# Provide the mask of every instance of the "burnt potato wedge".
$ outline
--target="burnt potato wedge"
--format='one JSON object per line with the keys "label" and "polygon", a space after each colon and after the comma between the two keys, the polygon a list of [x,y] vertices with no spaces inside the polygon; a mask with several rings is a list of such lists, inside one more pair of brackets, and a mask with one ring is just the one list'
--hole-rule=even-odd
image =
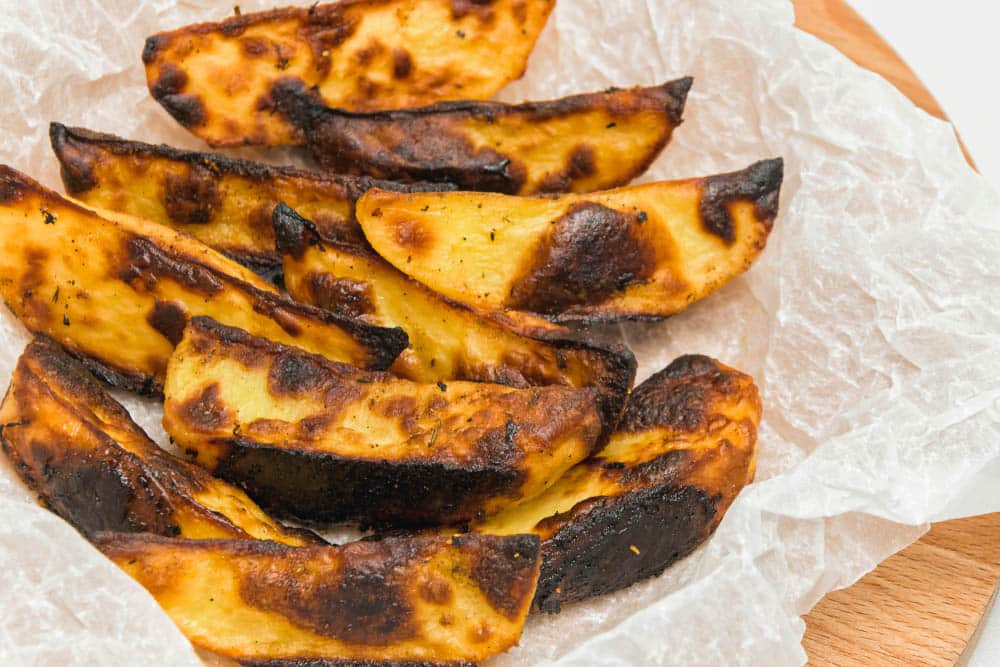
{"label": "burnt potato wedge", "polygon": [[92,211],[66,199],[8,167],[0,165],[0,296],[29,330],[51,336],[110,384],[147,394],[160,393],[168,359],[190,315],[207,315],[260,335],[360,366],[386,368],[408,344],[403,330],[378,328],[290,300],[250,271],[190,237],[160,225],[127,215]]}
{"label": "burnt potato wedge", "polygon": [[472,535],[453,537],[413,537],[354,542],[340,546],[291,547],[264,541],[166,539],[149,535],[102,533],[96,539],[97,547],[131,577],[145,587],[193,644],[248,665],[451,665],[468,665],[488,658],[518,644],[539,575],[538,537],[531,535],[504,537]]}
{"label": "burnt potato wedge", "polygon": [[356,173],[397,180],[418,180],[453,183],[464,190],[489,191],[521,195],[558,192],[584,192],[621,186],[643,173],[667,144],[675,127],[679,124],[692,78],[683,78],[657,86],[610,90],[547,101],[510,104],[495,102],[448,102],[422,108],[361,114],[330,108],[317,102],[300,83],[283,81],[275,85],[272,95],[277,113],[301,130],[304,144],[320,166],[340,173]]}
{"label": "burnt potato wedge", "polygon": [[536,533],[542,540],[542,572],[533,607],[544,612],[559,612],[561,605],[608,593],[661,573],[669,565],[688,554],[710,536],[741,489],[752,481],[755,470],[757,431],[762,411],[757,389],[750,377],[705,356],[683,356],[633,390],[620,425],[607,446],[591,458],[573,467],[542,495],[472,525],[474,531],[492,534]]}
{"label": "burnt potato wedge", "polygon": [[357,202],[357,217],[372,248],[397,268],[446,297],[486,312],[526,313],[560,322],[592,323],[636,319],[657,319],[678,313],[747,270],[765,246],[777,213],[783,161],[776,159],[757,163],[742,171],[696,179],[638,185],[599,193],[530,198],[468,192],[407,194],[370,190]]}
{"label": "burnt potato wedge", "polygon": [[205,318],[192,318],[167,370],[163,426],[175,442],[215,475],[239,485],[267,510],[304,521],[322,523],[350,521],[366,525],[405,527],[467,520],[537,495],[594,450],[603,429],[594,390],[555,386],[516,388],[496,384],[463,382],[419,384],[384,373],[362,370],[254,336]]}
{"label": "burnt potato wedge", "polygon": [[46,506],[88,536],[97,531],[144,532],[170,537],[252,539],[271,540],[295,546],[322,543],[321,539],[307,531],[288,529],[271,519],[239,489],[209,475],[204,469],[162,451],[133,420],[127,412],[80,363],[68,355],[53,340],[41,337],[29,343],[19,360],[0,410],[0,446],[16,472]]}
{"label": "burnt potato wedge", "polygon": [[372,187],[398,191],[446,190],[455,188],[446,184],[403,184],[369,178],[307,171],[213,154],[178,150],[168,146],[146,144],[52,122],[49,133],[53,150],[60,163],[62,180],[68,194],[88,206],[129,214],[183,231],[262,275],[273,275],[280,269],[271,220],[274,207],[282,200],[311,218],[324,234],[364,241],[354,214],[356,198]]}
{"label": "burnt potato wedge", "polygon": [[309,90],[321,104],[357,111],[403,108],[456,99],[486,99],[523,74],[527,60],[556,0],[342,0],[299,8],[285,8],[233,17],[221,22],[192,25],[148,37],[142,54],[150,93],[179,123],[213,146],[300,144],[299,129],[274,112],[273,87],[289,81]]}
{"label": "burnt potato wedge", "polygon": [[283,204],[274,209],[274,224],[278,250],[282,254],[285,286],[293,298],[376,326],[401,327],[407,332],[410,343],[388,370],[397,376],[423,383],[458,380],[500,383],[516,387],[558,385],[596,388],[607,434],[616,425],[636,372],[635,356],[623,346],[600,346],[587,342],[583,336],[564,329],[534,332],[534,337],[524,336],[497,322],[478,315],[468,307],[438,295],[385,262],[366,245],[347,238],[324,237],[320,228]]}

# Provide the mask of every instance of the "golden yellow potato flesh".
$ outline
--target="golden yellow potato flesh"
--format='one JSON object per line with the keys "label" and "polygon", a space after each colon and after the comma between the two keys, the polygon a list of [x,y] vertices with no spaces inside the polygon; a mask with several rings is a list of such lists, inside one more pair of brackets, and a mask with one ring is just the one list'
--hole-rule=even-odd
{"label": "golden yellow potato flesh", "polygon": [[530,336],[521,334],[499,322],[482,317],[469,308],[438,295],[386,263],[367,247],[349,238],[334,238],[283,204],[274,211],[274,226],[283,260],[285,287],[294,298],[342,315],[385,327],[399,326],[407,332],[410,343],[388,370],[397,376],[424,383],[458,380],[493,382],[519,387],[554,385],[596,388],[607,434],[616,425],[635,374],[636,362],[630,351],[619,345],[597,345],[582,335],[560,328],[533,331]]}
{"label": "golden yellow potato flesh", "polygon": [[357,202],[357,218],[374,250],[401,271],[444,296],[486,312],[524,313],[563,322],[592,322],[662,318],[681,311],[747,270],[765,246],[778,210],[778,196],[782,178],[782,160],[759,162],[743,171],[695,179],[639,185],[597,193],[532,198],[468,192],[403,194],[371,190]]}
{"label": "golden yellow potato flesh", "polygon": [[712,534],[740,490],[754,479],[761,402],[753,379],[706,356],[682,356],[634,389],[619,426],[606,448],[571,469],[542,495],[471,525],[473,531],[501,535],[532,533],[541,537],[543,561],[535,609],[557,613],[563,605],[614,591],[660,573],[668,566],[691,552]]}
{"label": "golden yellow potato flesh", "polygon": [[150,533],[199,539],[221,538],[270,540],[296,546],[323,542],[311,532],[286,528],[266,515],[243,491],[209,475],[205,470],[161,450],[85,368],[49,338],[35,338],[20,357],[0,411],[0,444],[14,471],[38,495],[43,504],[88,536],[103,530]]}
{"label": "golden yellow potato flesh", "polygon": [[313,522],[353,521],[364,524],[403,526],[463,521],[537,495],[596,448],[602,428],[595,390],[556,386],[519,388],[487,383],[459,382],[420,384],[383,373],[361,370],[223,326],[207,318],[193,318],[169,363],[165,388],[164,427],[175,442],[216,475],[241,486],[267,510]]}
{"label": "golden yellow potato flesh", "polygon": [[149,535],[101,533],[95,545],[130,576],[144,586],[194,645],[251,665],[465,665],[484,660],[517,644],[527,617],[538,576],[538,538],[534,536],[484,536],[388,538],[336,546],[293,547],[262,541],[167,539]]}
{"label": "golden yellow potato flesh", "polygon": [[86,205],[132,215],[185,232],[240,263],[268,276],[280,270],[271,220],[276,205],[282,201],[309,216],[324,233],[364,240],[354,214],[354,204],[359,196],[372,187],[402,191],[442,190],[454,188],[443,184],[404,184],[358,176],[339,175],[284,167],[208,153],[184,151],[161,145],[151,145],[54,123],[50,125],[50,137],[54,153],[60,162],[62,179],[68,194]]}
{"label": "golden yellow potato flesh", "polygon": [[0,165],[0,296],[30,331],[49,335],[86,363],[89,369],[116,386],[154,395],[161,390],[167,361],[189,317],[204,314],[263,336],[357,365],[384,368],[407,346],[405,334],[356,322],[288,299],[252,272],[188,236],[151,222],[121,214],[91,211],[51,191],[9,167]]}
{"label": "golden yellow potato flesh", "polygon": [[585,192],[622,186],[643,173],[667,144],[681,117],[692,79],[684,78],[655,86],[618,89],[545,101],[510,104],[494,102],[454,102],[413,109],[362,114],[329,108],[315,101],[309,90],[294,82],[281,82],[272,93],[278,113],[302,131],[303,142],[319,165],[334,171],[402,180],[421,180],[452,183],[462,189],[525,195],[540,193]]}
{"label": "golden yellow potato flesh", "polygon": [[309,90],[324,105],[358,111],[404,108],[457,99],[487,99],[506,84],[522,75],[530,53],[556,0],[344,0],[302,8],[285,8],[237,16],[218,23],[197,24],[148,37],[142,54],[150,93],[177,121],[213,146],[300,144],[300,133],[274,112],[273,85],[291,81]]}

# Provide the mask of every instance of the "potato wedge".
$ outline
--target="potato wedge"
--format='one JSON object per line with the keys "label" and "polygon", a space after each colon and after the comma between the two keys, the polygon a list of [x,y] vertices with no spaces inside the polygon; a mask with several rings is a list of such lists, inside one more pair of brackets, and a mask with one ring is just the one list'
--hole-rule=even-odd
{"label": "potato wedge", "polygon": [[502,87],[522,75],[530,53],[556,0],[342,0],[303,8],[286,8],[234,17],[218,23],[202,23],[155,35],[146,41],[143,54],[150,94],[180,123],[213,146],[299,144],[299,131],[273,112],[272,87],[280,81],[292,81],[310,90],[324,105],[358,111],[403,108],[454,99],[488,99]]}
{"label": "potato wedge", "polygon": [[371,190],[357,202],[357,217],[373,249],[394,266],[442,295],[484,311],[529,313],[561,322],[593,323],[631,319],[654,319],[676,314],[745,271],[764,248],[778,210],[778,197],[782,176],[781,159],[759,162],[743,171],[697,179],[646,184],[599,193],[548,198],[520,198],[495,194],[459,193],[402,194]]}
{"label": "potato wedge", "polygon": [[276,252],[271,217],[276,204],[282,200],[310,217],[324,233],[364,241],[353,211],[357,198],[371,187],[399,191],[426,191],[455,189],[448,184],[403,184],[363,177],[329,174],[278,166],[214,154],[183,151],[166,146],[141,143],[52,122],[49,133],[53,149],[60,162],[62,180],[69,195],[89,206],[129,214],[183,231],[260,274],[273,277],[282,263]]}
{"label": "potato wedge", "polygon": [[160,393],[168,359],[190,315],[208,315],[278,341],[293,343],[307,350],[361,366],[386,368],[407,345],[406,333],[360,323],[287,299],[261,278],[190,237],[153,223],[121,214],[97,213],[67,200],[7,166],[0,166],[0,294],[10,309],[32,331],[49,335],[78,357],[100,377],[114,385],[148,394]]}
{"label": "potato wedge", "polygon": [[366,174],[382,178],[453,183],[463,189],[518,194],[591,191],[621,186],[643,173],[664,148],[679,123],[692,79],[684,78],[656,86],[607,91],[552,100],[511,105],[495,102],[452,102],[415,109],[358,114],[322,106],[300,83],[283,81],[275,85],[272,94],[276,112],[301,130],[305,145],[319,165],[337,172]]}
{"label": "potato wedge", "polygon": [[22,480],[38,495],[43,504],[88,536],[97,531],[143,532],[200,539],[219,538],[272,540],[295,546],[322,543],[312,532],[287,528],[270,519],[243,491],[209,475],[204,469],[173,456],[159,448],[83,366],[49,338],[39,337],[29,344],[19,359],[0,411],[0,446]]}
{"label": "potato wedge", "polygon": [[565,604],[618,590],[660,573],[669,565],[688,554],[712,534],[740,490],[752,481],[755,469],[757,432],[762,407],[752,378],[705,356],[682,356],[637,387],[631,395],[618,430],[600,453],[573,467],[544,494],[472,525],[473,531],[494,534],[535,533],[542,539],[543,568],[534,607],[541,611],[556,612]]}
{"label": "potato wedge", "polygon": [[281,515],[313,522],[357,521],[365,525],[405,526],[466,520],[539,494],[566,470],[592,453],[602,429],[594,390],[562,387],[516,388],[493,384],[464,382],[419,384],[379,372],[364,371],[260,338],[204,318],[192,318],[167,370],[164,427],[177,444],[196,453],[196,461],[223,479],[240,485],[262,506]]}
{"label": "potato wedge", "polygon": [[183,633],[195,645],[249,665],[467,665],[490,657],[518,644],[538,578],[538,537],[530,535],[508,537],[478,536],[390,538],[331,546],[293,548],[269,542],[229,540],[187,540],[104,532],[95,540],[99,549],[152,594]]}
{"label": "potato wedge", "polygon": [[440,296],[383,261],[365,244],[323,235],[321,229],[283,204],[275,208],[274,223],[278,249],[283,254],[285,286],[295,299],[378,326],[400,326],[407,332],[410,343],[389,369],[395,375],[421,383],[458,380],[492,382],[518,387],[556,385],[575,387],[596,387],[606,435],[616,426],[636,373],[636,357],[621,345],[597,345],[568,330],[542,331],[528,337],[475,313],[469,308]]}

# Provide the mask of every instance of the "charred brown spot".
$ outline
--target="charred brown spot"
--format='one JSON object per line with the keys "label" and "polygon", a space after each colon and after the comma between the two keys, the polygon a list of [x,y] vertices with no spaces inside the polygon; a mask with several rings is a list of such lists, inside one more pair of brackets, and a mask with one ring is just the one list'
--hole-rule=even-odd
{"label": "charred brown spot", "polygon": [[200,165],[191,164],[184,175],[170,173],[166,175],[164,186],[164,208],[167,215],[173,222],[181,225],[190,224],[202,225],[211,222],[215,209],[221,205],[222,199],[217,183],[217,177],[208,169]]}
{"label": "charred brown spot", "polygon": [[730,394],[739,390],[741,374],[724,369],[711,359],[700,355],[687,355],[677,359],[666,368],[650,377],[632,392],[624,410],[619,430],[634,432],[665,426],[680,430],[694,430],[703,426],[712,415],[710,408],[712,398],[721,394]]}
{"label": "charred brown spot", "polygon": [[299,37],[308,43],[313,53],[316,71],[320,78],[324,77],[329,71],[331,63],[331,57],[330,52],[338,47],[354,34],[359,22],[355,16],[348,17],[344,15],[344,9],[336,3],[330,3],[317,6],[307,14],[306,20],[297,31]]}
{"label": "charred brown spot", "polygon": [[279,396],[291,394],[300,394],[318,391],[329,381],[331,374],[318,360],[305,355],[287,352],[276,357],[271,367],[268,378],[268,387],[272,395]]}
{"label": "charred brown spot", "polygon": [[154,99],[159,100],[167,96],[180,94],[188,83],[188,77],[185,71],[177,66],[170,63],[165,63],[160,68],[160,73],[159,78],[150,86],[150,91]]}
{"label": "charred brown spot", "polygon": [[409,77],[412,71],[412,61],[408,52],[403,49],[397,48],[393,50],[393,76],[397,79],[405,79]]}
{"label": "charred brown spot", "polygon": [[545,612],[558,612],[562,605],[619,590],[647,578],[660,574],[665,568],[693,550],[714,526],[715,501],[696,488],[675,486],[668,483],[618,496],[587,500],[565,515],[556,515],[564,521],[555,534],[543,543],[543,563],[533,607]]}
{"label": "charred brown spot", "polygon": [[481,623],[470,630],[468,636],[469,641],[474,644],[486,643],[493,635],[493,630],[487,623]]}
{"label": "charred brown spot", "polygon": [[373,296],[372,286],[368,283],[355,281],[344,278],[336,278],[327,273],[311,273],[306,276],[305,280],[315,305],[346,317],[359,318],[374,313]]}
{"label": "charred brown spot", "polygon": [[404,219],[395,222],[394,235],[395,241],[402,247],[412,250],[421,250],[428,246],[432,241],[432,233],[429,227],[416,220]]}
{"label": "charred brown spot", "polygon": [[270,49],[269,43],[265,40],[260,38],[249,37],[242,40],[242,45],[245,54],[251,57],[259,57],[269,53]]}
{"label": "charred brown spot", "polygon": [[152,311],[147,315],[147,322],[175,346],[181,341],[184,329],[187,323],[187,315],[186,310],[182,304],[175,302],[165,302],[157,300]]}
{"label": "charred brown spot", "polygon": [[510,418],[504,426],[487,430],[472,446],[470,454],[470,461],[483,465],[515,468],[520,460],[524,457],[524,452],[516,443],[521,427]]}
{"label": "charred brown spot", "polygon": [[168,278],[190,290],[210,296],[216,294],[224,289],[224,285],[213,271],[193,261],[172,254],[159,247],[155,242],[143,237],[130,237],[126,243],[127,262],[117,277],[135,288],[139,282],[149,290],[154,290],[160,278]]}
{"label": "charred brown spot", "polygon": [[494,17],[494,11],[492,6],[496,0],[452,0],[452,15],[456,20],[461,19],[471,13],[475,13],[482,23],[488,23],[492,21]]}
{"label": "charred brown spot", "polygon": [[682,116],[688,94],[693,84],[693,77],[684,77],[667,83],[660,87],[660,89],[665,97],[664,102],[664,106],[671,119],[672,125],[679,125],[682,121]]}
{"label": "charred brown spot", "polygon": [[413,609],[407,599],[406,590],[411,570],[421,555],[418,548],[407,549],[403,541],[360,543],[339,559],[339,572],[333,573],[330,567],[309,567],[306,562],[309,552],[300,552],[302,560],[301,567],[278,568],[251,562],[241,578],[240,594],[247,603],[259,609],[279,613],[295,624],[318,634],[347,642],[372,646],[384,646],[408,640],[417,635]]}
{"label": "charred brown spot", "polygon": [[[118,451],[109,458],[72,451],[73,444],[64,443],[64,452],[57,462],[47,449],[36,449],[33,453],[37,464],[46,461],[40,467],[41,476],[33,484],[50,508],[84,533],[106,530],[125,532],[141,531],[173,536],[181,532],[172,519],[170,508],[154,488],[150,488],[142,470],[128,453]],[[38,460],[39,455],[47,458]]]}
{"label": "charred brown spot", "polygon": [[395,419],[399,421],[403,431],[407,433],[412,433],[415,428],[419,414],[419,406],[417,400],[411,396],[394,396],[378,403],[375,407],[375,410],[390,419]]}
{"label": "charred brown spot", "polygon": [[555,314],[571,305],[599,303],[613,294],[646,279],[655,266],[655,260],[647,245],[642,242],[637,218],[593,202],[582,202],[572,206],[564,216],[554,222],[554,230],[550,238],[541,239],[533,263],[511,289],[509,302],[511,307],[546,314]]}
{"label": "charred brown spot", "polygon": [[360,68],[369,67],[376,57],[385,52],[386,48],[381,42],[374,40],[356,52],[355,57]]}
{"label": "charred brown spot", "polygon": [[212,432],[224,427],[235,419],[234,415],[227,405],[220,400],[221,390],[217,383],[211,383],[194,396],[181,404],[177,410],[183,419],[195,429],[206,432]]}
{"label": "charred brown spot", "polygon": [[165,35],[155,35],[146,39],[142,54],[142,60],[145,65],[150,65],[156,58],[161,47],[169,41]]}
{"label": "charred brown spot", "polygon": [[251,15],[244,16],[238,15],[222,21],[218,26],[218,29],[221,34],[230,38],[236,38],[242,36],[251,23],[252,19]]}
{"label": "charred brown spot", "polygon": [[704,179],[699,209],[700,216],[705,229],[730,244],[735,242],[735,227],[729,208],[732,203],[738,201],[747,201],[754,204],[755,216],[770,226],[777,214],[780,188],[783,178],[783,160],[778,158],[759,162],[742,171],[712,176]]}
{"label": "charred brown spot", "polygon": [[520,25],[524,25],[527,20],[527,4],[526,0],[515,0],[512,6],[512,13],[516,22]]}
{"label": "charred brown spot", "polygon": [[50,140],[52,147],[60,162],[61,177],[69,194],[74,196],[93,189],[97,184],[94,168],[97,160],[95,153],[85,144],[75,139],[67,127],[53,122],[50,126]]}
{"label": "charred brown spot", "polygon": [[200,98],[193,95],[183,94],[165,95],[157,100],[169,114],[183,126],[189,128],[198,127],[204,125],[207,119],[207,112]]}
{"label": "charred brown spot", "polygon": [[248,216],[248,225],[263,239],[269,239],[273,237],[274,230],[273,223],[273,214],[275,205],[269,202],[256,207]]}
{"label": "charred brown spot", "polygon": [[[483,592],[491,606],[511,620],[517,617],[524,602],[534,584],[533,573],[538,551],[538,540],[536,536],[522,535],[495,542],[492,548],[477,548],[473,556],[471,576]],[[466,542],[465,549],[471,546]]]}
{"label": "charred brown spot", "polygon": [[440,578],[432,577],[421,582],[418,589],[421,599],[432,604],[443,606],[449,604],[453,598],[453,592],[448,581]]}
{"label": "charred brown spot", "polygon": [[550,174],[539,183],[539,192],[544,193],[566,192],[572,189],[573,183],[577,180],[589,177],[596,173],[596,158],[593,148],[586,144],[580,144],[574,148],[568,159],[566,169]]}

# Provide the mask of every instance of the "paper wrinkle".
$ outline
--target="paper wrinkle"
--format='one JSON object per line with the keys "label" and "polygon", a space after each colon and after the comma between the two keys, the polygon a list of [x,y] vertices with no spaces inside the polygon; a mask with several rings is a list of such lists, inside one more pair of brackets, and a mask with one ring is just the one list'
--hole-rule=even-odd
{"label": "paper wrinkle", "polygon": [[[969,514],[998,507],[997,487],[982,484],[982,475],[1000,466],[1000,197],[965,164],[950,126],[926,116],[878,76],[856,67],[830,46],[792,28],[793,8],[783,0],[616,0],[561,0],[530,61],[526,76],[501,93],[502,100],[543,99],[615,85],[653,84],[689,74],[695,77],[683,126],[643,181],[717,173],[781,154],[786,160],[780,215],[767,249],[751,271],[717,294],[664,323],[614,329],[637,351],[643,378],[683,353],[705,352],[754,375],[764,395],[757,483],[742,492],[710,542],[662,576],[613,595],[530,620],[520,647],[494,661],[495,665],[802,664],[802,615],[827,591],[848,585],[924,532],[927,522],[956,504]],[[51,0],[33,3],[0,0],[0,128],[0,159],[59,188],[58,169],[48,147],[47,123],[54,120],[155,143],[200,147],[148,97],[139,55],[146,35],[191,22],[220,19],[227,12],[210,0]],[[157,665],[197,665],[193,651],[150,597],[60,521],[39,509],[4,461],[0,478],[0,661],[4,664],[138,664],[155,654]],[[0,384],[5,383],[28,336],[6,312],[0,319]],[[157,404],[126,396],[125,405],[155,439],[166,444]],[[975,480],[994,495],[971,497],[965,492]],[[239,2],[244,12],[265,8],[272,2]]]}

